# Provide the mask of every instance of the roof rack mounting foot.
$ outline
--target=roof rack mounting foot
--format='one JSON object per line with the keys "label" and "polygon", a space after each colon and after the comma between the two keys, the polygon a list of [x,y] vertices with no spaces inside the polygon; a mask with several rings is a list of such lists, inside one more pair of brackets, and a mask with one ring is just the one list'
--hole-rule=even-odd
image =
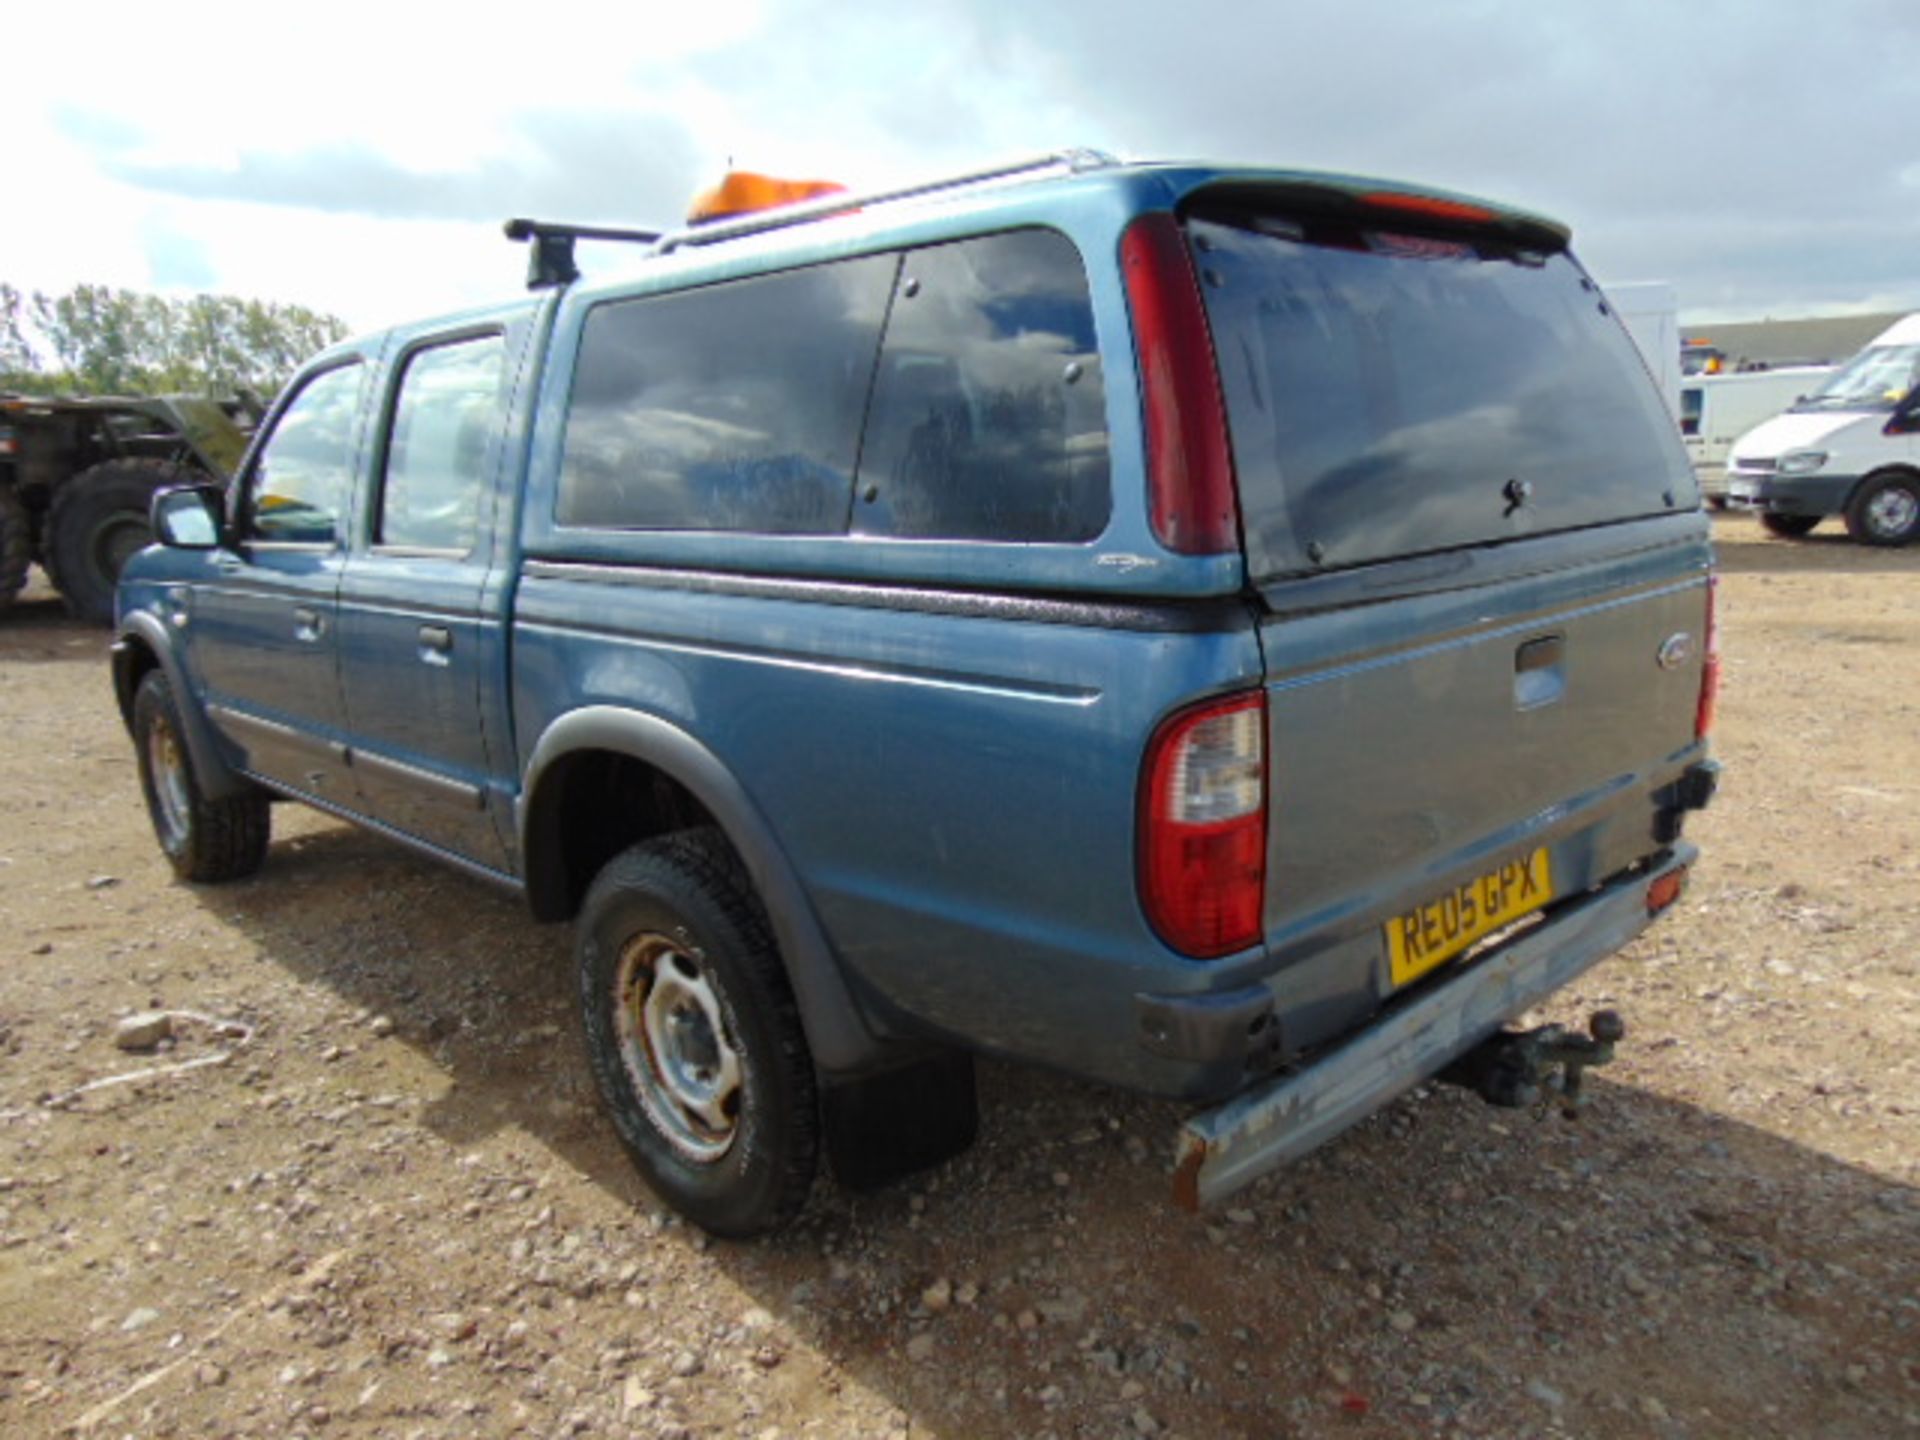
{"label": "roof rack mounting foot", "polygon": [[513,218],[504,223],[504,232],[508,240],[531,243],[527,279],[527,287],[534,290],[564,286],[581,277],[573,253],[578,239],[604,240],[652,244],[660,239],[659,232],[539,221],[527,218]]}

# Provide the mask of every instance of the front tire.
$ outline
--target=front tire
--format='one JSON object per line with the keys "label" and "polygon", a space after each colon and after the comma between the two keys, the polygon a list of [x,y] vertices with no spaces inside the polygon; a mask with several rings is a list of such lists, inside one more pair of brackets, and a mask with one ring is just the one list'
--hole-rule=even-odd
{"label": "front tire", "polygon": [[1762,526],[1774,536],[1787,539],[1800,539],[1811,533],[1824,517],[1816,516],[1763,513],[1760,518]]}
{"label": "front tire", "polygon": [[234,796],[213,800],[204,794],[186,746],[177,706],[164,673],[156,668],[143,679],[136,693],[132,724],[141,785],[158,843],[180,879],[197,883],[219,883],[256,874],[264,861],[270,835],[270,804],[266,793],[251,787]]}
{"label": "front tire", "polygon": [[1846,521],[1850,536],[1859,543],[1884,547],[1905,546],[1920,537],[1920,478],[1908,472],[1891,472],[1866,478],[1857,489],[1847,505]]}
{"label": "front tire", "polygon": [[595,879],[584,901],[576,936],[576,964],[589,1062],[621,1139],[647,1183],[672,1207],[714,1235],[744,1239],[777,1230],[800,1212],[813,1183],[819,1151],[819,1113],[814,1070],[790,984],[760,903],[738,859],[717,830],[703,829],[643,842],[613,858]]}
{"label": "front tire", "polygon": [[153,493],[162,488],[204,478],[197,469],[160,460],[134,458],[105,461],[71,477],[56,491],[49,511],[46,565],[70,614],[82,620],[104,623],[112,621],[116,583],[126,560],[153,541],[149,517]]}

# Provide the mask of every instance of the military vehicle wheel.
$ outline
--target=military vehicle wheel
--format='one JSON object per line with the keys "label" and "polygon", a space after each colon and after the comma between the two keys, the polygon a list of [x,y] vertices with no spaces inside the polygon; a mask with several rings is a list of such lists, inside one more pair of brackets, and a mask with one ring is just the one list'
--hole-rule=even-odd
{"label": "military vehicle wheel", "polygon": [[588,1058],[618,1133],[643,1176],[662,1198],[697,1224],[721,1237],[746,1238],[778,1229],[800,1211],[813,1182],[819,1147],[819,1114],[814,1069],[789,981],[762,909],[743,868],[719,832],[708,829],[673,835],[636,845],[610,860],[589,889],[577,923],[576,956]]}
{"label": "military vehicle wheel", "polygon": [[265,792],[251,788],[228,798],[210,799],[203,793],[181,731],[180,717],[164,672],[149,671],[136,692],[132,726],[142,788],[156,837],[178,877],[199,884],[241,879],[256,872],[264,861],[270,835],[270,803]]}
{"label": "military vehicle wheel", "polygon": [[1812,532],[1823,517],[1815,516],[1763,513],[1760,518],[1763,526],[1769,533],[1782,538],[1795,539],[1803,538]]}
{"label": "military vehicle wheel", "polygon": [[1857,488],[1848,505],[1845,517],[1850,536],[1858,542],[1883,547],[1902,546],[1920,538],[1920,478],[1908,472],[1888,472],[1869,477]]}
{"label": "military vehicle wheel", "polygon": [[152,541],[149,516],[152,495],[161,488],[204,478],[192,467],[154,459],[118,459],[100,463],[70,478],[53,496],[45,561],[70,615],[98,623],[112,620],[115,586],[121,569],[129,558]]}
{"label": "military vehicle wheel", "polygon": [[32,556],[31,522],[24,505],[10,487],[0,486],[0,613],[9,608],[26,583]]}

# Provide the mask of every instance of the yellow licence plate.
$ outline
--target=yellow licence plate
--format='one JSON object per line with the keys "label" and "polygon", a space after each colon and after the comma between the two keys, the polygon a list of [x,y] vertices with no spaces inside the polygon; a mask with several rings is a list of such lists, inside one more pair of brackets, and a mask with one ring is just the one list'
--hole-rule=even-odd
{"label": "yellow licence plate", "polygon": [[1386,923],[1392,985],[1399,988],[1454,957],[1481,938],[1545,905],[1552,897],[1548,850],[1541,848],[1470,881],[1425,904]]}

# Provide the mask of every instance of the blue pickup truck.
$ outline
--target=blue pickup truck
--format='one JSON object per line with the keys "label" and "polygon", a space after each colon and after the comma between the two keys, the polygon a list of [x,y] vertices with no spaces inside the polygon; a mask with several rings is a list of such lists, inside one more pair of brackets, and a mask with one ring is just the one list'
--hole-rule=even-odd
{"label": "blue pickup truck", "polygon": [[522,894],[539,920],[572,920],[585,1044],[611,1116],[644,1176],[674,1206],[719,1235],[761,1234],[800,1211],[823,1156],[844,1184],[878,1183],[964,1147],[976,1128],[971,1056],[988,1052],[1195,1103],[1173,1176],[1178,1199],[1203,1205],[1324,1140],[1436,1071],[1506,1103],[1576,1087],[1620,1031],[1512,1033],[1504,1024],[1628,941],[1679,895],[1693,851],[1680,832],[1715,786],[1707,740],[1715,683],[1709,531],[1678,437],[1628,338],[1554,222],[1503,206],[1386,182],[1261,168],[1119,163],[1078,151],[884,195],[823,197],[656,234],[613,232],[636,256],[619,278],[579,279],[566,226],[519,225],[534,247],[531,293],[513,303],[382,331],[319,355],[282,394],[232,484],[159,496],[153,546],[122,574],[112,670],[159,843],[185,881],[235,880],[264,864],[273,801],[300,800]]}

